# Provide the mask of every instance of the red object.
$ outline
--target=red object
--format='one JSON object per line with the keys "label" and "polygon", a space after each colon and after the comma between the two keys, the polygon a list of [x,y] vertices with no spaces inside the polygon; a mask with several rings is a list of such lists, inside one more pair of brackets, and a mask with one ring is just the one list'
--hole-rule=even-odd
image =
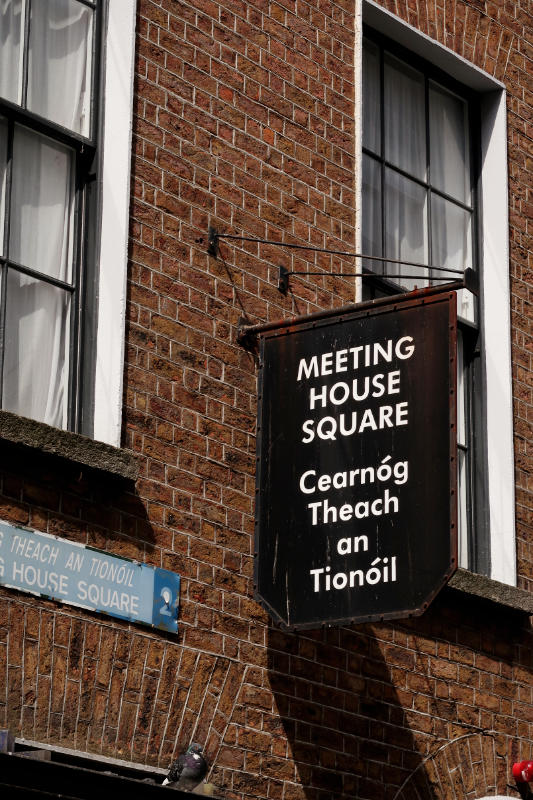
{"label": "red object", "polygon": [[524,761],[514,763],[512,768],[512,772],[513,776],[517,782],[521,783],[525,783],[529,782],[533,780],[533,761],[528,761],[524,760]]}

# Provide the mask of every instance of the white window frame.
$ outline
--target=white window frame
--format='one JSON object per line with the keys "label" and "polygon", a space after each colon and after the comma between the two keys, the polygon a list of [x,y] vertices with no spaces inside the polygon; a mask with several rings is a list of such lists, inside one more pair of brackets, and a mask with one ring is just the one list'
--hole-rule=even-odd
{"label": "white window frame", "polygon": [[[483,278],[480,295],[482,340],[484,344],[483,361],[487,435],[487,474],[489,511],[491,578],[510,585],[516,585],[515,509],[511,354],[508,201],[506,92],[503,84],[461,57],[376,4],[373,0],[361,0],[358,10],[355,39],[358,53],[362,53],[362,21],[479,93],[481,109],[481,147],[482,179],[481,183],[480,250]],[[360,103],[356,117],[358,162],[356,166],[358,203],[356,208],[361,209],[362,148],[361,110]],[[361,64],[360,57],[356,60],[355,81],[360,101],[362,97]],[[360,246],[361,216],[359,212],[356,228]],[[356,301],[362,297],[360,281],[356,287]]]}
{"label": "white window frame", "polygon": [[107,4],[107,16],[102,45],[104,78],[103,82],[102,171],[101,224],[99,234],[98,318],[96,340],[94,439],[119,447],[121,438],[123,375],[124,365],[127,265],[130,195],[130,176],[132,133],[136,0],[111,0]]}

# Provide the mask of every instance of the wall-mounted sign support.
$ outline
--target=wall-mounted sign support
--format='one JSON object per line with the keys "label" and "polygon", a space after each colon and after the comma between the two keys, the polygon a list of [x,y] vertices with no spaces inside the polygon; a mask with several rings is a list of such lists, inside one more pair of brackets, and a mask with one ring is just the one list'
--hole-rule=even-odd
{"label": "wall-mounted sign support", "polygon": [[[256,243],[288,249],[303,250],[310,252],[327,254],[350,258],[363,259],[384,264],[393,264],[426,270],[431,269],[432,281],[446,281],[449,289],[465,288],[477,295],[479,291],[479,283],[477,274],[470,267],[464,270],[425,264],[420,262],[331,249],[293,243],[287,243],[233,234],[226,234],[220,233],[213,227],[208,228],[208,244],[207,251],[210,256],[218,259],[220,239],[225,240]],[[324,271],[289,271],[285,266],[279,266],[278,290],[285,295],[289,288],[289,281],[291,276],[318,276],[331,275],[344,278],[350,277],[359,278],[390,278],[398,280],[398,274],[374,273],[368,270],[357,272],[328,273]],[[410,274],[402,274],[401,279],[426,279],[422,273]],[[451,284],[450,278],[454,275],[462,276],[459,286]],[[440,271],[442,275],[436,275]]]}
{"label": "wall-mounted sign support", "polygon": [[143,564],[54,536],[0,522],[0,585],[101,613],[173,632],[178,631],[180,576],[169,571]]}
{"label": "wall-mounted sign support", "polygon": [[256,597],[277,621],[290,629],[420,615],[457,568],[456,489],[456,293],[426,290],[322,315],[264,327],[259,335],[260,365],[258,424],[255,587]]}

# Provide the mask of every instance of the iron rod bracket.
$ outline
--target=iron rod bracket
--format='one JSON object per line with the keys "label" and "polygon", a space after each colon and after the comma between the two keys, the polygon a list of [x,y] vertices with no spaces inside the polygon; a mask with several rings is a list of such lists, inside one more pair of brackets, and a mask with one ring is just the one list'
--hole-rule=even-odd
{"label": "iron rod bracket", "polygon": [[480,287],[479,286],[479,274],[471,268],[466,268],[464,272],[463,283],[464,281],[464,288],[469,290],[473,294],[476,296],[479,296]]}
{"label": "iron rod bracket", "polygon": [[[359,253],[339,251],[291,243],[287,243],[229,234],[220,234],[214,226],[208,226],[208,254],[216,259],[219,253],[219,243],[221,238],[246,242],[252,242],[294,249],[299,249],[348,257],[368,259],[382,263],[395,264],[423,269],[432,270],[431,280],[443,281],[450,285],[450,273],[460,275],[462,280],[455,280],[456,284],[461,284],[460,288],[466,288],[474,294],[479,296],[479,281],[478,274],[470,268],[463,270],[434,266],[411,261],[407,261]],[[399,279],[404,278],[426,280],[425,275],[413,274],[405,275],[365,272],[341,273],[332,273],[312,271],[289,271],[285,266],[279,266],[278,289],[285,296],[289,289],[289,281],[291,276],[311,276],[330,275],[334,277],[346,278],[350,277]],[[445,273],[442,277],[435,275],[435,271]]]}
{"label": "iron rod bracket", "polygon": [[278,289],[282,294],[286,295],[289,287],[289,277],[290,273],[285,267],[281,266],[279,268],[279,272]]}
{"label": "iron rod bracket", "polygon": [[218,258],[219,246],[219,237],[218,233],[214,227],[208,226],[208,246],[207,250],[208,254],[216,259]]}

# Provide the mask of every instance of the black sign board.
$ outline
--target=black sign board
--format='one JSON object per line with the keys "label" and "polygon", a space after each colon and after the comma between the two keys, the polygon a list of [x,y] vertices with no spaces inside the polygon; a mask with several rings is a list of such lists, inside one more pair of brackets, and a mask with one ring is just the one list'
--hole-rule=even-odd
{"label": "black sign board", "polygon": [[364,305],[346,313],[268,330],[261,335],[255,561],[255,589],[257,598],[277,622],[291,629],[420,615],[456,569],[456,296],[451,292]]}

